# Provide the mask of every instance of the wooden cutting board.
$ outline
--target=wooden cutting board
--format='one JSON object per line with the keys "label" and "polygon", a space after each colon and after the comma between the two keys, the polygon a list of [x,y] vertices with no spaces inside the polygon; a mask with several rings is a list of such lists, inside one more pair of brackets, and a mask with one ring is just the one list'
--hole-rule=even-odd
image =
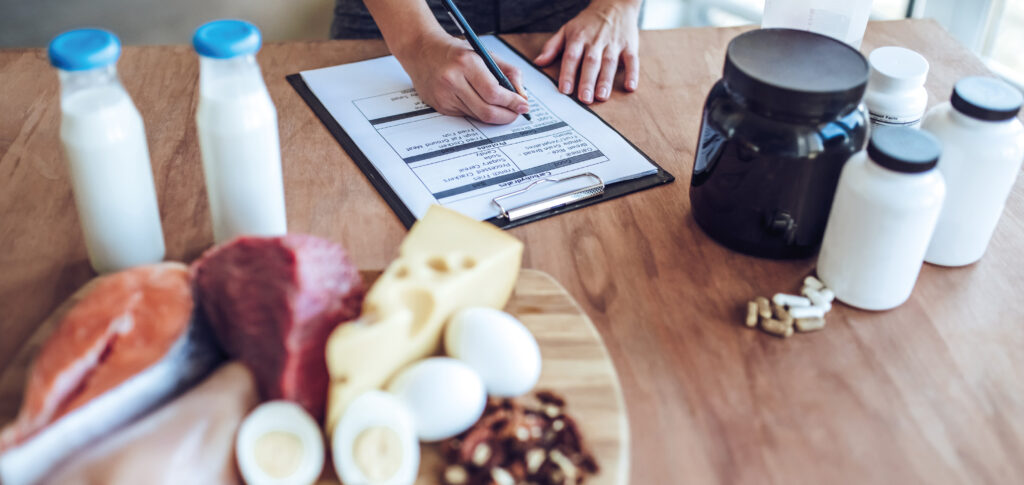
{"label": "wooden cutting board", "polygon": [[[564,288],[549,275],[541,271],[525,269],[520,274],[513,296],[505,310],[517,316],[537,338],[542,353],[543,369],[537,389],[551,389],[566,397],[568,412],[576,418],[588,447],[597,459],[602,471],[586,483],[594,485],[625,485],[629,474],[629,434],[627,417],[620,385],[613,365],[597,331],[590,320]],[[16,416],[27,373],[35,354],[53,329],[48,326],[40,326],[20,348],[18,354],[5,369],[0,369],[0,423],[8,423]],[[415,485],[434,485],[440,483],[439,476],[443,465],[435,445],[424,445],[420,477]],[[374,281],[380,272],[363,272],[366,282]],[[326,479],[322,484],[337,483]]]}

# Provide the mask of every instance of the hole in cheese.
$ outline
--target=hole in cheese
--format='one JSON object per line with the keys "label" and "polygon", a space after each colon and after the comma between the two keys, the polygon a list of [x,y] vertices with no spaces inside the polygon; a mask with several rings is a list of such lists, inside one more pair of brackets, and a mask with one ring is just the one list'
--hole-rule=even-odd
{"label": "hole in cheese", "polygon": [[403,300],[406,307],[412,314],[412,325],[410,331],[410,335],[416,335],[420,333],[427,322],[431,320],[431,316],[435,309],[435,302],[433,296],[427,289],[408,289],[403,295]]}
{"label": "hole in cheese", "polygon": [[471,257],[465,257],[462,262],[462,267],[467,270],[472,268],[475,267],[476,263],[475,259]]}
{"label": "hole in cheese", "polygon": [[396,278],[405,278],[409,275],[409,271],[407,267],[403,266],[396,270],[395,275]]}
{"label": "hole in cheese", "polygon": [[442,273],[447,273],[450,269],[448,264],[442,257],[436,256],[431,258],[427,261],[427,265],[432,269],[437,272]]}

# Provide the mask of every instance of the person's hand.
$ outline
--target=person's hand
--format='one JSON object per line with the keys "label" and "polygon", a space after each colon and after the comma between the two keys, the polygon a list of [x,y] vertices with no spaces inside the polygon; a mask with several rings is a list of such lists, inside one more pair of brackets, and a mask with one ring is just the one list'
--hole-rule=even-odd
{"label": "person's hand", "polygon": [[[467,41],[453,37],[442,31],[424,36],[411,48],[397,57],[411,78],[417,92],[422,100],[442,114],[460,116],[467,115],[487,123],[496,124],[506,124],[512,122],[521,114],[529,112],[528,100],[518,94],[501,87],[477,53],[472,49]],[[522,74],[518,69],[496,57],[492,56],[512,84],[521,90]]]}
{"label": "person's hand", "polygon": [[[607,100],[611,94],[613,81],[621,60],[625,67],[624,88],[628,91],[635,91],[639,79],[638,32],[639,0],[594,0],[580,14],[568,22],[545,43],[540,54],[533,62],[543,67],[552,64],[561,52],[562,59],[558,87],[563,94],[571,94],[575,87],[579,101],[589,104],[595,100],[602,101]],[[577,73],[580,81],[576,86]]]}

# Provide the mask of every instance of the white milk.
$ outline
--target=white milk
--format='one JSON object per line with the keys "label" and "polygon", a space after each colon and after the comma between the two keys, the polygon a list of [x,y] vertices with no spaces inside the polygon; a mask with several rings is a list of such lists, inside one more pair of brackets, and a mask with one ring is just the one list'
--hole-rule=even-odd
{"label": "white milk", "polygon": [[60,135],[69,164],[74,194],[91,264],[96,271],[103,273],[163,260],[165,248],[142,118],[126,92],[117,80],[111,66],[107,79],[89,82],[87,86],[68,89],[69,77],[87,75],[83,73],[61,73],[65,86],[61,102],[62,116]]}
{"label": "white milk", "polygon": [[285,234],[287,229],[276,110],[252,55],[229,59],[214,59],[201,56],[200,98],[196,118],[215,240],[219,243],[243,234],[268,236]]}

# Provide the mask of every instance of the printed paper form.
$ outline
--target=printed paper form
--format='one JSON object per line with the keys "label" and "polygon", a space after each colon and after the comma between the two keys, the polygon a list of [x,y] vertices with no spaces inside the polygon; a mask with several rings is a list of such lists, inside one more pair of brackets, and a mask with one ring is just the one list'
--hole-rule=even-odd
{"label": "printed paper form", "polygon": [[[414,90],[410,79],[393,56],[302,72],[302,77],[309,88],[381,174],[414,215],[419,219],[431,204],[438,203],[480,220],[496,216],[500,212],[492,202],[493,198],[514,191],[539,178],[559,178],[592,171],[608,184],[656,173],[656,167],[599,118],[556,90],[554,83],[493,36],[485,36],[481,40],[490,52],[519,67],[524,74],[524,84],[529,95],[531,122],[521,117],[509,125],[491,125],[468,118],[441,115],[421,101]],[[514,207],[578,187],[563,184],[542,186],[511,202]],[[587,178],[578,185],[587,185]]]}

